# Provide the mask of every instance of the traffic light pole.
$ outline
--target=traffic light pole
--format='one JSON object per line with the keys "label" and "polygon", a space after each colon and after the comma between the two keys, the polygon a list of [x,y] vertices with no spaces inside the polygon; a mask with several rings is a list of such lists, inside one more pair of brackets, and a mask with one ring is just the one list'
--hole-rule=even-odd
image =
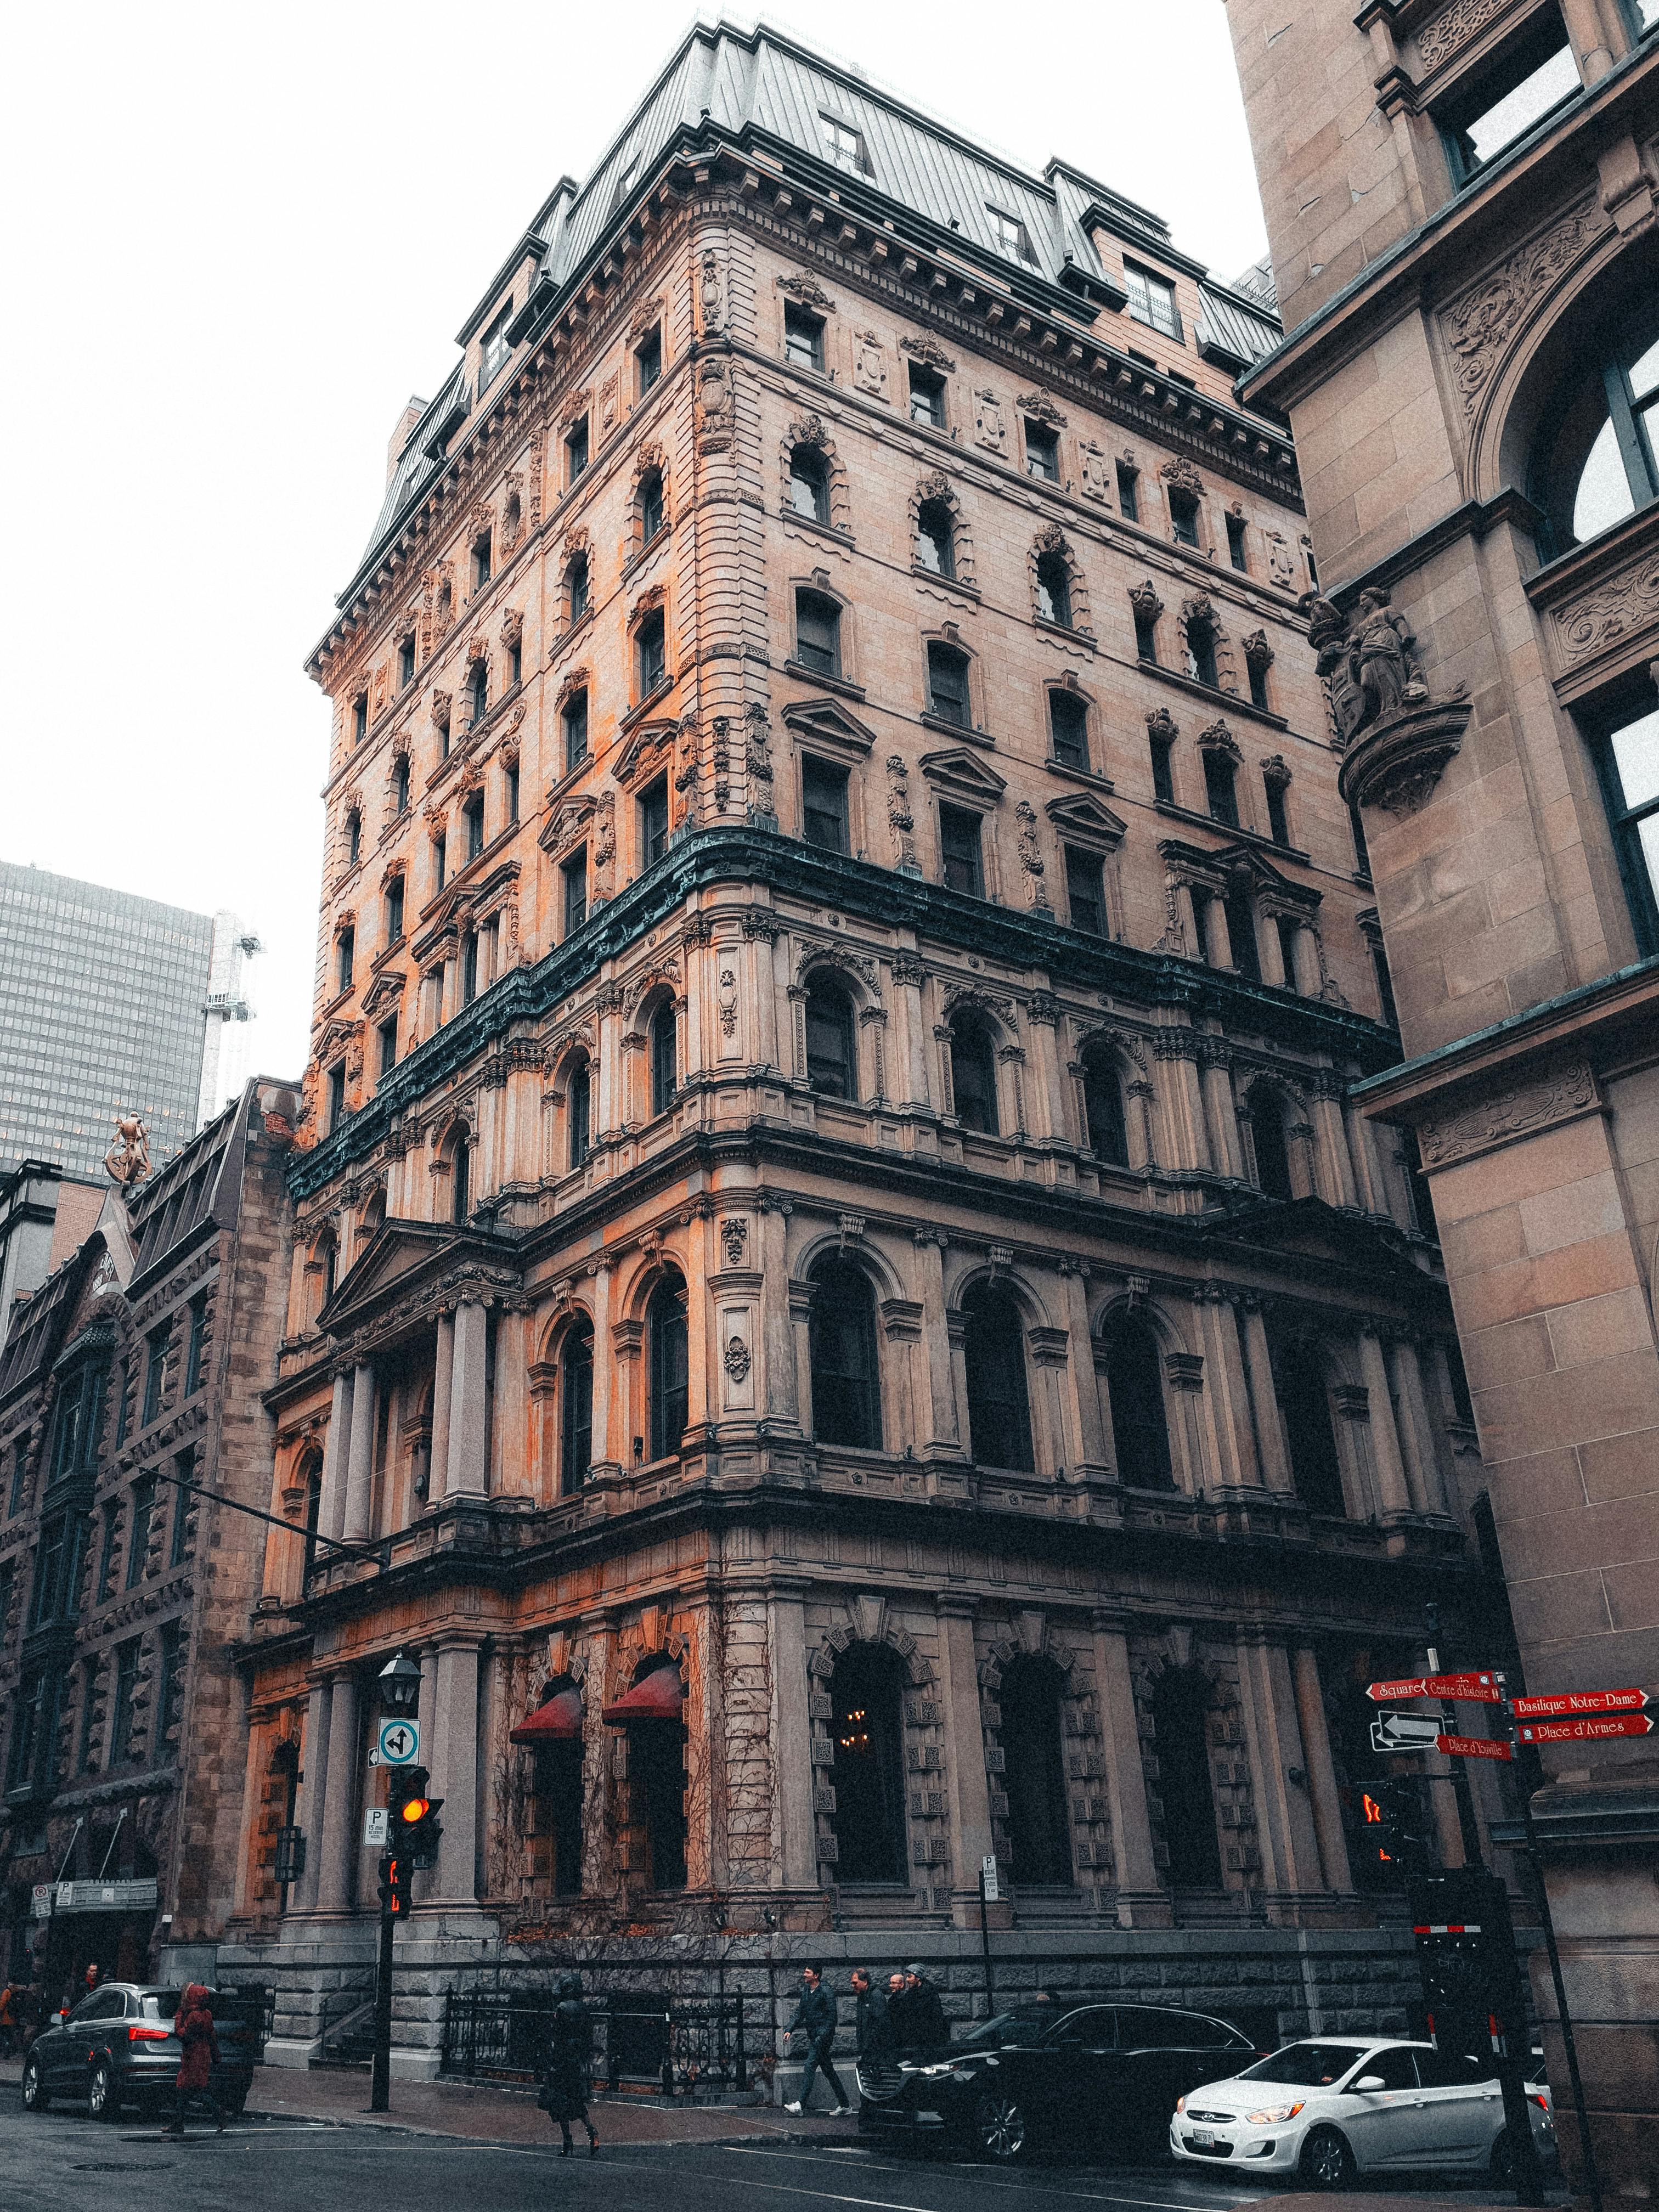
{"label": "traffic light pole", "polygon": [[[1480,1833],[1467,1767],[1463,1758],[1452,1754],[1449,1764],[1465,1863],[1475,1869],[1483,1866]],[[1457,1734],[1458,1725],[1455,1705],[1448,1701],[1440,1707],[1443,1732],[1450,1735]],[[1427,1608],[1429,1637],[1437,1638],[1439,1632],[1438,1607],[1431,1600]],[[1438,1650],[1431,1641],[1425,1650],[1431,1675],[1441,1673]]]}
{"label": "traffic light pole", "polygon": [[380,2113],[389,2112],[390,2052],[392,2007],[393,1942],[396,1921],[392,1899],[383,1878],[374,2010],[374,2038],[372,2068],[370,2112]]}

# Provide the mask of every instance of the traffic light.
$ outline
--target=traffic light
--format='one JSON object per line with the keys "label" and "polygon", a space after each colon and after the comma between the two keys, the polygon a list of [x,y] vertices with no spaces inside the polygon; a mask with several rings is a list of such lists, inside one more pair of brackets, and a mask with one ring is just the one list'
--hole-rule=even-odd
{"label": "traffic light", "polygon": [[392,1917],[400,1917],[407,1911],[409,1863],[406,1856],[399,1851],[387,1850],[380,1861],[380,1896],[381,1903]]}
{"label": "traffic light", "polygon": [[436,1816],[443,1801],[428,1796],[428,1776],[425,1769],[411,1766],[393,1771],[388,1826],[390,1850],[401,1853],[413,1867],[428,1868],[435,1864],[442,1830]]}
{"label": "traffic light", "polygon": [[1502,2042],[1522,2053],[1527,2011],[1507,1893],[1502,1880],[1482,1870],[1465,1868],[1412,1881],[1408,1891],[1414,1937],[1431,2032],[1440,2046],[1487,2059]]}
{"label": "traffic light", "polygon": [[1425,1830],[1420,1794],[1414,1781],[1406,1777],[1376,1781],[1359,1792],[1362,1832],[1361,1849],[1372,1864],[1383,1868],[1393,1878],[1403,1880],[1419,1872],[1430,1856],[1430,1839]]}

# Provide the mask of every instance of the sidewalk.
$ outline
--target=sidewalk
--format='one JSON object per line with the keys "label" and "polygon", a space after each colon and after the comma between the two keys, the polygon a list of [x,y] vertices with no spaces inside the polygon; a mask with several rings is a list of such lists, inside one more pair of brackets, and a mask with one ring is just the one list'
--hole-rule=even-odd
{"label": "sidewalk", "polygon": [[[558,2141],[558,2126],[538,2109],[534,2090],[447,2082],[392,2081],[386,2114],[369,2114],[370,2077],[367,2072],[261,2068],[256,2069],[246,2109],[248,2117],[316,2120],[337,2125],[386,2126],[511,2145],[543,2147]],[[665,2108],[623,2100],[595,2099],[589,2108],[603,2144],[703,2144],[731,2141],[855,2140],[855,2124],[830,2114],[788,2115],[777,2107],[749,2106]],[[21,2081],[21,2062],[0,2062],[0,2084],[15,2087]]]}

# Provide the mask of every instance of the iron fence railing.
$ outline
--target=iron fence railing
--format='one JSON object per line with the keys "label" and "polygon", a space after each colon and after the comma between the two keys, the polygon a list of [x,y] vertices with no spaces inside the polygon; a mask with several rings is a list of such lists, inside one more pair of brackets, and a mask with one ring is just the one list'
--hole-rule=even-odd
{"label": "iron fence railing", "polygon": [[[741,1998],[736,1996],[700,1997],[626,1990],[602,1994],[589,2001],[594,2032],[588,2075],[594,2087],[658,2091],[665,2096],[690,2097],[747,2091],[750,2082]],[[446,1994],[440,2057],[441,2074],[534,2080],[544,2067],[556,1996],[549,1993],[462,1991],[453,1988]]]}

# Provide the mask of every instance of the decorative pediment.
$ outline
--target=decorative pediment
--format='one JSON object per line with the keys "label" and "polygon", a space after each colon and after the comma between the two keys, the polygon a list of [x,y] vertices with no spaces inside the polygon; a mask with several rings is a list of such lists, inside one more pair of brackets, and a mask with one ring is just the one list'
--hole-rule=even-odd
{"label": "decorative pediment", "polygon": [[489,1233],[441,1224],[389,1218],[380,1224],[318,1316],[319,1324],[336,1338],[344,1336],[394,1300],[417,1302],[437,1291],[459,1267],[471,1274],[484,1262],[495,1288],[504,1291],[516,1286],[512,1249]]}
{"label": "decorative pediment", "polygon": [[1231,882],[1246,882],[1253,896],[1267,897],[1310,914],[1321,904],[1322,894],[1286,878],[1266,858],[1255,842],[1242,840],[1211,851],[1175,839],[1162,841],[1158,849],[1172,873],[1179,878],[1201,882],[1220,890]]}
{"label": "decorative pediment", "polygon": [[797,301],[827,313],[835,312],[835,302],[812,276],[804,275],[778,276],[777,286]]}
{"label": "decorative pediment", "polygon": [[641,773],[668,762],[678,734],[678,724],[673,720],[653,719],[640,724],[634,731],[611,772],[615,781],[626,789]]}
{"label": "decorative pediment", "polygon": [[1065,428],[1067,418],[1048,396],[1040,392],[1017,395],[1016,404],[1024,415],[1054,428]]}
{"label": "decorative pediment", "polygon": [[1159,473],[1171,489],[1194,497],[1201,496],[1204,489],[1202,481],[1192,462],[1182,456],[1164,463]]}
{"label": "decorative pediment", "polygon": [[985,803],[995,804],[1006,790],[1006,781],[987,767],[966,747],[953,747],[924,755],[917,764],[925,778],[937,787],[975,798]]}
{"label": "decorative pediment", "polygon": [[839,702],[828,697],[793,702],[783,708],[781,720],[797,736],[851,759],[869,755],[874,741],[874,733]]}
{"label": "decorative pediment", "polygon": [[1122,842],[1127,825],[1094,796],[1081,793],[1056,799],[1046,804],[1045,812],[1064,840],[1095,849],[1114,849]]}
{"label": "decorative pediment", "polygon": [[900,348],[927,365],[944,374],[954,373],[957,364],[933,338],[925,335],[902,337],[900,341]]}
{"label": "decorative pediment", "polygon": [[364,1015],[371,1020],[400,1002],[405,981],[404,973],[400,970],[386,970],[379,975],[362,1002]]}
{"label": "decorative pediment", "polygon": [[541,848],[556,858],[586,837],[596,810],[596,800],[592,793],[583,793],[568,799],[551,811],[537,840]]}

